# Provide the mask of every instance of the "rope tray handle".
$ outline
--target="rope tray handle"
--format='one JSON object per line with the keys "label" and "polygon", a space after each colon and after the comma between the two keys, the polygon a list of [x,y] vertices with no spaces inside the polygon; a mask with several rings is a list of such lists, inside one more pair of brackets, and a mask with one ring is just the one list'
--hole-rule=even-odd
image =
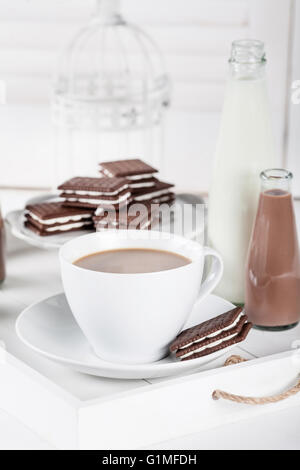
{"label": "rope tray handle", "polygon": [[[274,396],[266,397],[249,397],[232,394],[226,392],[221,390],[215,390],[212,394],[212,399],[217,400],[222,399],[231,401],[236,403],[252,405],[263,405],[275,403],[285,400],[295,395],[300,392],[300,378],[296,385],[291,388],[285,392]],[[236,355],[228,358],[223,366],[228,366],[244,362],[247,362],[247,360],[241,357]]]}

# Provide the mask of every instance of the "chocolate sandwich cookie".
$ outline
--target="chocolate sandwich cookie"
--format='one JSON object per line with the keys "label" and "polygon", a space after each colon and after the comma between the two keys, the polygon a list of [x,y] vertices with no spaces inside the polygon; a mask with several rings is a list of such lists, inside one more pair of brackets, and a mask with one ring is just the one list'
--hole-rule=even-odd
{"label": "chocolate sandwich cookie", "polygon": [[99,206],[113,206],[117,207],[126,205],[130,201],[131,195],[127,180],[123,178],[99,178],[77,177],[67,181],[57,188],[62,191],[61,196],[64,200],[64,205],[74,207],[79,207],[96,208]]}
{"label": "chocolate sandwich cookie", "polygon": [[176,353],[176,357],[185,358],[193,355],[194,353],[203,351],[208,347],[212,347],[220,344],[224,341],[230,340],[239,334],[247,320],[247,316],[243,315],[235,326],[227,330],[224,330],[214,336],[209,336],[202,340],[196,341],[190,344],[190,346],[185,347],[178,349]]}
{"label": "chocolate sandwich cookie", "polygon": [[[158,180],[154,177],[150,178],[144,178],[140,180],[136,181],[128,181],[128,186],[132,194],[138,193],[141,189],[146,189],[155,187],[156,184]],[[108,177],[101,173],[100,172],[100,177],[104,177],[102,178]]]}
{"label": "chocolate sandwich cookie", "polygon": [[103,175],[110,177],[124,177],[130,181],[129,182],[147,180],[145,179],[153,178],[158,171],[149,165],[139,159],[130,159],[128,160],[124,160],[109,162],[104,162],[100,164],[100,170]]}
{"label": "chocolate sandwich cookie", "polygon": [[183,360],[190,359],[203,356],[224,348],[241,341],[245,339],[252,325],[247,323],[247,317],[243,312],[241,308],[238,307],[219,316],[193,327],[183,331],[174,341],[170,346],[170,351],[176,353],[176,356]]}
{"label": "chocolate sandwich cookie", "polygon": [[157,182],[157,180],[154,176],[158,171],[149,165],[138,159],[130,159],[132,160],[127,160],[112,162],[105,162],[100,165],[101,173],[104,176],[113,177],[124,177],[128,179],[129,183],[129,187],[133,195],[143,189],[154,187]]}
{"label": "chocolate sandwich cookie", "polygon": [[174,193],[170,192],[169,194],[164,195],[160,197],[153,198],[150,202],[153,204],[158,204],[163,205],[161,204],[166,204],[170,206],[175,202],[176,197]]}
{"label": "chocolate sandwich cookie", "polygon": [[24,224],[26,228],[30,230],[38,235],[42,237],[47,236],[55,235],[77,231],[84,230],[89,230],[94,231],[94,226],[93,221],[87,225],[79,227],[72,226],[74,227],[72,228],[66,228],[63,230],[58,227],[54,230],[50,232],[46,230],[42,230],[38,229],[36,225],[32,224],[29,220],[26,220]]}
{"label": "chocolate sandwich cookie", "polygon": [[93,229],[93,222],[92,218],[94,210],[84,209],[86,210],[65,207],[62,202],[53,202],[51,203],[29,204],[31,205],[26,206],[24,214],[26,219],[25,226],[39,235],[44,236],[84,229]]}
{"label": "chocolate sandwich cookie", "polygon": [[129,182],[129,187],[133,196],[136,194],[138,194],[143,190],[147,190],[150,188],[154,188],[158,182],[158,180],[157,179],[153,177],[153,178],[144,179],[139,181],[131,182]]}
{"label": "chocolate sandwich cookie", "polygon": [[153,202],[158,201],[159,204],[161,199],[162,198],[166,198],[171,199],[175,195],[169,191],[169,190],[175,186],[172,184],[157,181],[154,187],[143,189],[137,192],[133,195],[133,201],[136,202],[142,202],[149,201]]}
{"label": "chocolate sandwich cookie", "polygon": [[197,351],[190,355],[186,356],[182,356],[180,359],[183,361],[195,359],[209,355],[221,350],[242,342],[246,339],[252,327],[252,323],[249,322],[244,324],[240,332],[231,338],[226,338],[222,340],[216,342],[205,347],[205,349]]}

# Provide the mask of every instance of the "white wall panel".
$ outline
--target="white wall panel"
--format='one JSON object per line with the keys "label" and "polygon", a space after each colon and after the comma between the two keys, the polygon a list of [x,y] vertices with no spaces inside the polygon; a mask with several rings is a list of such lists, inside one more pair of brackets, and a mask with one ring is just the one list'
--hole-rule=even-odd
{"label": "white wall panel", "polygon": [[[228,45],[234,39],[247,36],[247,28],[243,26],[224,27],[222,26],[180,25],[167,25],[144,25],[144,30],[150,34],[165,53],[174,53],[183,54],[187,52],[197,54],[207,53],[218,55],[228,52]],[[20,50],[33,49],[46,51],[55,49],[58,53],[60,49],[64,47],[82,25],[82,22],[44,22],[28,21],[24,22],[10,21],[0,21],[0,47],[7,50],[19,48]]]}
{"label": "white wall panel", "polygon": [[[198,84],[194,82],[176,81],[173,85],[171,114],[173,109],[178,110],[198,110],[199,112],[206,111],[216,111],[220,112],[220,109],[223,98],[224,87],[225,83],[216,83],[208,81]],[[51,82],[48,78],[28,77],[14,77],[7,79],[7,101],[9,105],[16,104],[33,105],[35,104],[40,105],[50,101],[52,89]]]}
{"label": "white wall panel", "polygon": [[[145,23],[149,23],[170,24],[174,23],[185,24],[187,23],[233,25],[246,23],[248,18],[248,0],[189,0],[185,2],[181,0],[121,0],[121,6],[122,10],[130,20]],[[93,10],[96,0],[0,0],[1,19],[6,21],[9,20],[18,20],[22,22],[34,20],[38,22],[85,20]]]}
{"label": "white wall panel", "polygon": [[[300,5],[299,1],[295,1],[294,8],[293,48],[290,75],[290,83],[288,83],[289,113],[289,136],[287,150],[287,166],[294,172],[294,191],[297,196],[300,197],[300,101],[300,32]],[[292,85],[295,82],[299,83],[294,85],[298,87],[293,90]]]}
{"label": "white wall panel", "polygon": [[[190,81],[208,80],[213,81],[224,81],[227,71],[227,61],[224,55],[195,54],[191,53],[183,54],[179,54],[174,52],[166,55],[166,66],[173,80]],[[4,49],[0,50],[0,72],[2,76],[13,77],[35,77],[48,78],[55,69],[57,61],[57,52],[53,51],[49,51],[45,55],[45,51],[33,48],[29,48],[22,50],[16,48]],[[134,56],[129,54],[130,63],[134,61]]]}
{"label": "white wall panel", "polygon": [[[213,155],[223,98],[230,44],[234,39],[252,36],[266,39],[269,61],[269,83],[278,147],[280,152],[283,138],[287,56],[288,20],[290,0],[122,0],[122,10],[127,18],[141,25],[157,42],[165,55],[167,69],[173,80],[173,94],[172,107],[169,113],[166,140],[166,153],[167,173],[181,188],[204,191],[208,189]],[[0,0],[0,79],[6,79],[8,107],[0,109],[2,136],[0,140],[0,185],[47,186],[51,185],[51,169],[53,165],[53,143],[48,104],[50,99],[52,78],[60,51],[78,29],[88,19],[95,4],[94,0]],[[182,171],[183,161],[191,170]]]}

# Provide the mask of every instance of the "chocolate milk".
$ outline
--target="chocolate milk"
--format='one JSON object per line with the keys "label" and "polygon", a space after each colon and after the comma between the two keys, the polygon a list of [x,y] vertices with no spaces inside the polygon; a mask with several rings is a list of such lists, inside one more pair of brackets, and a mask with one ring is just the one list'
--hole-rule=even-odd
{"label": "chocolate milk", "polygon": [[299,249],[292,197],[291,192],[280,189],[272,189],[261,192],[258,210],[251,240],[246,271],[246,299],[245,308],[250,320],[257,326],[266,327],[273,329],[279,327],[290,327],[300,321],[300,262]]}
{"label": "chocolate milk", "polygon": [[0,213],[0,283],[2,283],[4,281],[6,272],[5,269],[5,231],[4,222],[1,216],[1,211]]}

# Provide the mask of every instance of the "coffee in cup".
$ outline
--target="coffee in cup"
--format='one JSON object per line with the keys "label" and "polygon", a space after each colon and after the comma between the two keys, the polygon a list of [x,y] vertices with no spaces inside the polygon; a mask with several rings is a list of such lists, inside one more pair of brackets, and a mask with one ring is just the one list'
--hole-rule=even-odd
{"label": "coffee in cup", "polygon": [[129,248],[125,249],[121,249],[102,251],[85,256],[79,259],[74,262],[75,265],[83,268],[98,272],[126,274],[148,273],[164,271],[181,267],[191,263],[191,260],[179,254],[167,251],[142,248]]}

